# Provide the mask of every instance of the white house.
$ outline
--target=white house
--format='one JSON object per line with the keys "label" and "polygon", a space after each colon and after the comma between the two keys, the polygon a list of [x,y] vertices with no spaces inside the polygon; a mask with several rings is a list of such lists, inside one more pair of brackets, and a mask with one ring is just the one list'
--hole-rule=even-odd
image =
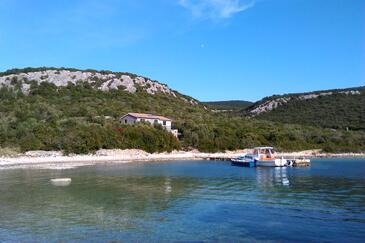
{"label": "white house", "polygon": [[171,128],[172,120],[168,118],[161,116],[151,114],[141,113],[127,113],[127,114],[123,116],[120,118],[120,122],[124,124],[133,124],[137,122],[147,122],[151,124],[159,124],[163,127],[168,131],[172,133],[175,137],[178,137],[178,131],[177,129],[173,129]]}

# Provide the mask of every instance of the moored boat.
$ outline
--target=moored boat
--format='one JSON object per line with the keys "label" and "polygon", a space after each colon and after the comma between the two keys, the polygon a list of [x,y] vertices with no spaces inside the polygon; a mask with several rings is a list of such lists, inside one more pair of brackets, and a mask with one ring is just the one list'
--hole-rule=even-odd
{"label": "moored boat", "polygon": [[282,157],[277,157],[273,147],[255,147],[252,154],[245,154],[231,160],[232,165],[250,167],[274,167],[295,166],[293,167],[302,166],[310,166],[310,160],[305,158],[293,159],[286,159]]}
{"label": "moored boat", "polygon": [[288,160],[283,158],[276,158],[275,152],[273,148],[274,147],[255,147],[253,153],[256,159],[256,166],[271,167],[280,167],[287,166],[288,164]]}

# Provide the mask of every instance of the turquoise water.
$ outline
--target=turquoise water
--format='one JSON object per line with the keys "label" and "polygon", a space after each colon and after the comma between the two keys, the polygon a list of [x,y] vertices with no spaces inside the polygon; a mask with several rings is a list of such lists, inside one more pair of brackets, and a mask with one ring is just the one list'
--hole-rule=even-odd
{"label": "turquoise water", "polygon": [[[313,161],[310,168],[251,168],[234,167],[223,161],[184,161],[91,166],[61,171],[43,170],[0,170],[0,241],[7,241],[131,241],[273,241],[288,242],[298,241],[363,242],[365,238],[365,160],[356,159],[323,159]],[[48,179],[57,177],[72,177],[72,184],[66,187],[58,187],[51,184]]]}

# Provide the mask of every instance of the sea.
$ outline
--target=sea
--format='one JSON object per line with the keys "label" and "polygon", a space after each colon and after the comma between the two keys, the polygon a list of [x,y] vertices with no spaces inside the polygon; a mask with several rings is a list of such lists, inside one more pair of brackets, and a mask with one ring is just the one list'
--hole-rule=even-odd
{"label": "sea", "polygon": [[[63,170],[37,169],[8,169],[0,170],[0,242],[7,242],[365,242],[365,159],[313,159],[310,167],[300,168],[249,168],[232,166],[229,161],[192,161],[144,162],[121,164],[102,164]],[[61,186],[50,183],[51,178],[72,178],[71,184]]]}

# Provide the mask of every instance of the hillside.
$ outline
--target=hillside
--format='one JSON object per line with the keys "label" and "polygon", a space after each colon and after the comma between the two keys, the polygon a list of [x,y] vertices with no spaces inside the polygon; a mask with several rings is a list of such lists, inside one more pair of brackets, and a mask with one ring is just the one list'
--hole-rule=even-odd
{"label": "hillside", "polygon": [[[261,145],[271,145],[286,151],[320,148],[330,151],[365,151],[365,134],[361,132],[336,131],[308,126],[292,125],[242,117],[233,113],[219,113],[213,112],[197,100],[172,89],[166,85],[148,78],[129,73],[59,68],[27,68],[10,70],[0,74],[0,156],[4,151],[51,150],[63,150],[67,153],[86,153],[102,148],[137,148],[152,152],[170,151],[174,149],[191,149],[196,148],[202,151],[219,151],[239,149]],[[179,140],[158,126],[154,127],[146,124],[139,124],[132,126],[120,124],[119,118],[127,112],[139,112],[159,114],[173,119],[173,126],[181,132]]]}
{"label": "hillside", "polygon": [[211,109],[217,112],[233,111],[237,111],[245,109],[252,105],[253,103],[249,101],[237,100],[230,100],[228,101],[219,101],[201,102],[205,105]]}
{"label": "hillside", "polygon": [[85,70],[59,68],[27,68],[9,70],[0,74],[0,114],[0,141],[1,147],[11,147],[15,145],[23,151],[34,149],[61,149],[71,152],[85,152],[104,147],[119,147],[124,148],[141,147],[149,151],[162,151],[181,148],[179,143],[166,132],[160,129],[140,124],[141,128],[131,127],[126,128],[123,134],[116,134],[116,130],[120,130],[118,119],[126,113],[134,111],[160,114],[173,118],[182,116],[182,114],[191,113],[191,117],[195,120],[194,114],[204,118],[204,106],[200,105],[196,100],[171,89],[166,85],[134,74],[105,71]]}
{"label": "hillside", "polygon": [[339,129],[361,130],[365,130],[365,87],[355,87],[357,88],[329,90],[306,93],[281,95],[271,96],[257,102],[243,112],[249,116],[272,121],[308,125]]}

